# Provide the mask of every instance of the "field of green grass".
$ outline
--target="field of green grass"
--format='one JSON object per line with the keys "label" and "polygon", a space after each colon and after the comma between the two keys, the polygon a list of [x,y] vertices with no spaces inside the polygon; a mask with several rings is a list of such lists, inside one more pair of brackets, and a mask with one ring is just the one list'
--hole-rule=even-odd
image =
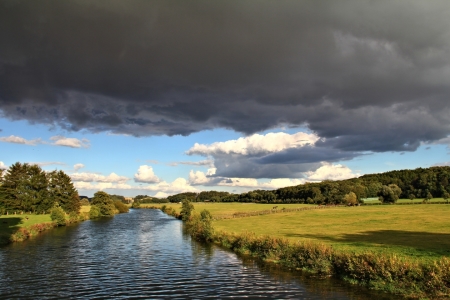
{"label": "field of green grass", "polygon": [[[316,241],[331,245],[338,250],[352,251],[358,253],[368,251],[381,252],[416,258],[422,260],[433,260],[445,256],[450,257],[450,205],[385,205],[381,206],[339,207],[286,213],[280,213],[242,218],[218,220],[213,223],[216,230],[235,233],[252,232],[258,235],[267,235],[287,238],[293,241],[309,240]],[[219,204],[209,204],[213,206],[211,210],[213,215],[220,214]],[[202,207],[194,204],[197,210]]]}
{"label": "field of green grass", "polygon": [[[286,205],[280,204],[269,204],[247,203],[240,203],[236,202],[226,203],[213,203],[197,202],[193,202],[195,212],[199,213],[205,209],[209,211],[213,216],[218,217],[232,216],[234,213],[249,212],[262,211],[267,210],[271,210],[274,206],[278,206],[278,210],[280,210],[284,207],[285,208],[298,208],[315,206],[317,205],[301,204],[290,204]],[[167,203],[165,204],[141,204],[141,207],[156,207],[160,208],[164,205],[174,208],[179,213],[181,209],[181,204],[177,203]]]}
{"label": "field of green grass", "polygon": [[[412,199],[414,200],[408,199],[399,199],[398,201],[397,199],[397,204],[422,204],[424,201],[424,199]],[[448,202],[442,198],[433,198],[428,201],[428,203],[436,203],[447,204]],[[381,204],[381,201],[377,200],[367,200],[363,202],[366,204]]]}
{"label": "field of green grass", "polygon": [[51,222],[50,214],[41,215],[27,214],[21,215],[0,215],[0,244],[4,244],[8,243],[10,236],[20,228],[25,227],[29,227],[33,225],[42,223]]}

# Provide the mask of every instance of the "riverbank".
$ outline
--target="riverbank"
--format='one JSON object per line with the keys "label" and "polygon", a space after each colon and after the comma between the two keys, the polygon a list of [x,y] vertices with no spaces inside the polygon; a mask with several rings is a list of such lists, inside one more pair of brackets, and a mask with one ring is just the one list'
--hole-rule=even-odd
{"label": "riverbank", "polygon": [[[12,215],[0,215],[0,246],[8,244],[12,242],[21,242],[29,238],[36,236],[42,232],[59,226],[55,222],[51,220],[50,214],[14,214]],[[66,223],[71,224],[89,219],[89,214],[90,206],[82,206],[79,214],[76,219],[66,217]]]}
{"label": "riverbank", "polygon": [[[369,288],[414,298],[441,298],[450,296],[450,261],[448,257],[449,245],[449,205],[428,205],[392,206],[350,207],[337,207],[332,209],[299,211],[214,221],[214,230],[197,216],[191,229],[191,235],[200,240],[208,240],[239,253],[246,254],[279,264],[288,268],[316,273],[321,276],[335,276],[353,284],[365,286]],[[171,214],[178,214],[175,208],[165,206]],[[203,206],[196,205],[197,211],[203,210]]]}

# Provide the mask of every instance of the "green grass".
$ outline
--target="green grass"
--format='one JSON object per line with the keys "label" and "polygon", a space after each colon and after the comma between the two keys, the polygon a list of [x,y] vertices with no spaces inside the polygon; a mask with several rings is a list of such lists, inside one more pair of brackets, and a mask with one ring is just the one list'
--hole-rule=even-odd
{"label": "green grass", "polygon": [[[397,200],[397,204],[422,204],[424,201],[425,200],[421,198],[419,199],[413,199],[415,200],[407,199],[401,199]],[[447,203],[447,201],[442,198],[434,198],[427,201],[430,203]],[[380,204],[382,203],[378,200],[367,200],[363,202],[366,204]]]}
{"label": "green grass", "polygon": [[44,223],[51,222],[50,214],[41,215],[27,214],[21,215],[0,215],[0,245],[9,243],[10,236],[14,233],[20,228],[27,228],[35,224],[39,224]]}
{"label": "green grass", "polygon": [[[234,214],[234,213],[259,211],[270,210],[275,206],[278,206],[278,210],[280,210],[284,207],[285,208],[296,208],[316,206],[317,205],[301,204],[269,204],[247,203],[240,203],[236,202],[226,203],[215,203],[193,202],[194,207],[196,212],[199,213],[205,209],[209,211],[213,216],[217,217],[230,216]],[[167,203],[165,204],[141,204],[141,207],[157,207],[159,208],[165,205],[173,208],[179,213],[181,209],[181,204],[175,203]]]}
{"label": "green grass", "polygon": [[441,258],[443,256],[450,257],[450,205],[384,205],[378,206],[342,207],[286,213],[282,213],[242,218],[221,220],[214,222],[216,230],[238,233],[253,232],[258,235],[266,235],[287,238],[293,241],[315,241],[331,245],[336,249],[360,253],[369,251],[400,255],[427,261]]}

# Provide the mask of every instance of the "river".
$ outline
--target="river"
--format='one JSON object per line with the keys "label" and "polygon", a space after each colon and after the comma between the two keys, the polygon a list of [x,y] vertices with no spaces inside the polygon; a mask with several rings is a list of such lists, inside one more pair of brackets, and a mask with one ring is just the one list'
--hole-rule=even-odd
{"label": "river", "polygon": [[289,272],[253,259],[238,256],[231,252],[212,245],[206,245],[192,241],[188,235],[184,234],[181,222],[157,210],[139,209],[110,218],[83,222],[76,225],[53,229],[25,242],[11,244],[0,248],[0,299],[187,299],[227,298],[310,299],[397,299],[394,297],[347,285],[335,280],[315,278],[298,272]]}

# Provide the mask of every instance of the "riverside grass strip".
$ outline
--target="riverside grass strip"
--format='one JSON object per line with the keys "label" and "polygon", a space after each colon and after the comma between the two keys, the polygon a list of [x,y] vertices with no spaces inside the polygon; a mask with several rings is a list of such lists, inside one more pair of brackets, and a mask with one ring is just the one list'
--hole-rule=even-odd
{"label": "riverside grass strip", "polygon": [[[339,249],[340,241],[335,241],[331,244],[308,238],[301,240],[297,240],[283,236],[259,235],[249,231],[253,228],[276,230],[285,227],[292,219],[280,223],[280,218],[290,215],[297,219],[304,219],[305,215],[310,214],[309,221],[316,219],[322,231],[334,229],[338,231],[344,228],[351,232],[369,220],[376,221],[365,227],[373,227],[375,223],[384,228],[409,225],[416,230],[422,227],[431,231],[410,235],[400,243],[407,241],[412,245],[423,246],[423,237],[428,237],[435,242],[434,246],[449,250],[446,245],[439,245],[440,232],[447,236],[449,232],[449,206],[393,206],[357,207],[342,207],[335,210],[311,210],[300,213],[275,214],[236,219],[229,219],[214,222],[215,231],[208,222],[202,222],[198,215],[193,217],[192,225],[188,220],[187,227],[193,237],[198,240],[210,241],[239,253],[252,256],[290,268],[315,273],[322,276],[335,276],[351,283],[411,298],[433,298],[440,299],[450,297],[450,259],[436,252],[438,260],[432,255],[426,259],[417,259],[404,253],[398,255],[391,249],[387,252],[374,252],[374,247],[357,252],[348,247]],[[387,231],[376,237],[392,238],[397,241],[398,237]],[[220,222],[228,224],[225,230],[216,230]],[[324,224],[325,220],[334,220],[335,224]],[[416,221],[411,224],[402,222],[405,220]],[[233,233],[230,224],[236,225]],[[261,226],[261,220],[266,221],[265,226]],[[246,227],[240,222],[249,222]],[[304,224],[303,229],[308,228],[308,224]],[[450,238],[442,238],[444,243]],[[364,216],[370,219],[360,219]],[[352,222],[352,226],[345,226]],[[170,211],[176,213],[171,207]],[[430,240],[424,243],[429,244]]]}
{"label": "riverside grass strip", "polygon": [[[239,233],[232,233],[224,231],[215,231],[211,229],[211,224],[202,221],[197,215],[186,223],[189,232],[196,240],[210,241],[244,255],[249,255],[293,269],[306,271],[323,276],[335,276],[351,283],[365,286],[369,288],[414,298],[442,298],[450,296],[450,259],[446,256],[432,262],[420,261],[388,253],[374,253],[370,251],[358,253],[336,249],[331,245],[310,240],[296,241],[281,237],[275,237],[268,235],[259,235],[246,231]],[[260,218],[271,218],[276,215],[265,215]],[[258,218],[254,217],[245,220]],[[235,220],[226,220],[232,222]]]}
{"label": "riverside grass strip", "polygon": [[257,236],[252,233],[233,234],[221,231],[214,233],[213,242],[241,254],[248,255],[292,269],[305,271],[323,276],[334,276],[350,283],[364,286],[373,289],[404,296],[410,298],[433,298],[442,299],[450,296],[450,259],[444,257],[433,263],[420,263],[392,255],[380,255],[369,252],[358,254],[336,250],[331,246],[311,241],[306,241],[294,243],[287,239],[268,236]]}
{"label": "riverside grass strip", "polygon": [[[249,231],[241,222],[250,221],[252,225],[256,219],[278,219],[264,228],[279,228],[286,224],[279,224],[281,214],[254,217],[229,220],[225,220],[221,222],[236,223],[242,231],[238,233],[227,230],[217,230],[217,222],[213,222],[214,226],[197,215],[186,223],[188,230],[193,238],[203,241],[209,241],[245,255],[250,255],[288,268],[310,272],[323,276],[334,276],[342,279],[350,283],[411,298],[441,299],[450,297],[450,260],[448,256],[441,256],[437,259],[419,259],[406,255],[398,255],[394,252],[375,252],[368,250],[357,253],[348,249],[341,249],[334,247],[340,243],[327,244],[313,239],[295,240],[284,237],[275,237],[267,234],[259,235]],[[379,220],[385,226],[395,223],[403,214],[403,219],[410,220],[422,215],[417,221],[430,220],[433,215],[437,221],[433,223],[423,224],[431,231],[427,233],[435,242],[435,246],[450,239],[445,236],[449,233],[448,214],[449,206],[425,206],[408,206],[405,211],[405,206],[351,207],[342,207],[336,210],[311,210],[304,212],[290,213],[298,217],[307,214],[314,214],[318,222],[323,224],[324,220],[330,219],[328,214],[338,214],[337,221],[345,226],[347,219],[351,219],[351,215],[356,216],[353,221],[365,215]],[[424,235],[414,235],[406,237],[411,244],[422,242]],[[433,235],[444,219],[444,238],[439,241],[439,235]],[[385,236],[393,235],[388,231]],[[326,218],[317,218],[324,214]],[[400,237],[394,235],[394,241]],[[440,246],[449,250],[444,244]]]}

